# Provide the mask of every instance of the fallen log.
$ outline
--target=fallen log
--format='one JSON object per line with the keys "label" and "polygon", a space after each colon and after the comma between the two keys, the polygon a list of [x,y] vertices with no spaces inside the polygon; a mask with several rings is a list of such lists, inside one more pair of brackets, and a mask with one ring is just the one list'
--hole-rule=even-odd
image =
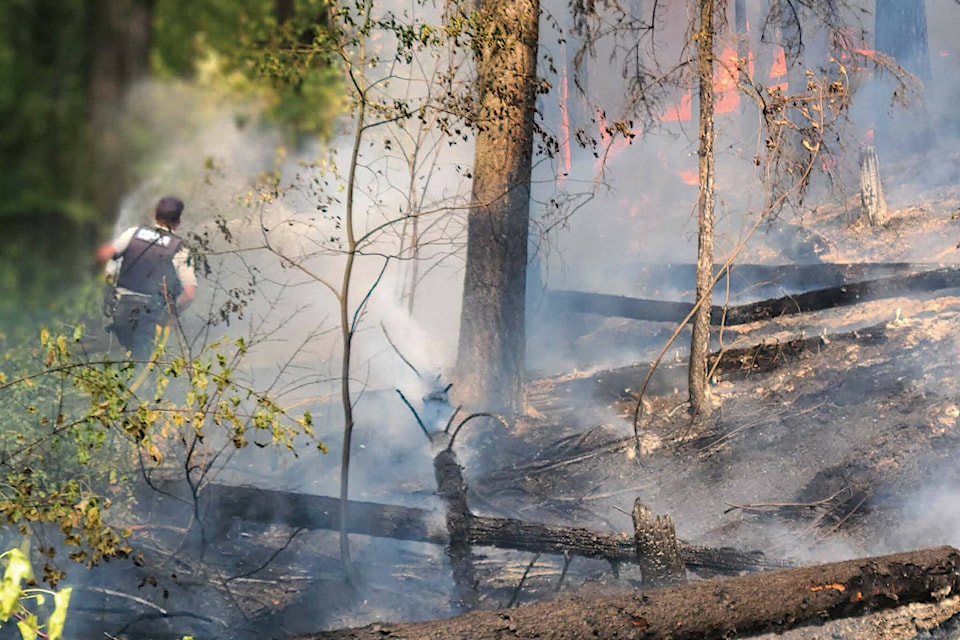
{"label": "fallen log", "polygon": [[711,639],[778,631],[831,619],[855,616],[873,610],[898,607],[913,602],[934,602],[960,590],[960,553],[954,547],[943,547],[713,581],[704,581],[660,589],[589,598],[572,598],[526,605],[506,610],[472,612],[455,618],[417,623],[376,623],[361,628],[337,630],[305,636],[301,640],[370,640],[386,638],[413,640],[471,640],[536,638],[540,640],[585,638],[608,639]]}
{"label": "fallen log", "polygon": [[[737,306],[711,306],[711,324],[733,326],[785,316],[818,311],[905,295],[911,293],[927,292],[960,287],[960,269],[951,267],[918,273],[893,276],[860,282],[854,282]],[[545,293],[552,312],[574,312],[658,322],[680,322],[689,315],[693,307],[693,303],[646,299],[615,295],[565,290],[552,290]]]}
{"label": "fallen log", "polygon": [[471,545],[471,527],[473,516],[469,509],[467,499],[467,488],[462,473],[462,469],[452,449],[447,448],[440,451],[434,458],[434,465],[438,496],[443,500],[446,506],[446,516],[445,521],[449,538],[446,552],[450,560],[454,579],[457,589],[457,598],[453,605],[458,608],[462,607],[468,610],[476,607],[479,602],[479,591]]}
{"label": "fallen log", "polygon": [[[552,379],[546,378],[535,382],[545,391],[540,391],[556,407],[563,407],[564,403],[580,402],[586,397],[601,402],[611,402],[633,397],[633,391],[650,369],[650,363],[644,362],[614,369],[601,370],[584,377]],[[727,380],[731,380],[774,370],[796,359],[804,353],[823,348],[824,342],[822,335],[783,341],[768,341],[745,347],[709,353],[708,357],[715,374]],[[663,363],[656,369],[647,390],[647,395],[667,395],[686,384],[687,364]],[[857,344],[862,345],[880,344],[887,340],[887,328],[883,325],[875,325],[847,332],[825,335],[833,345]],[[525,471],[553,463],[542,460],[516,468]],[[539,411],[550,411],[533,398],[531,405]]]}
{"label": "fallen log", "polygon": [[[201,494],[201,511],[206,522],[223,535],[233,521],[240,520],[315,530],[339,530],[339,500],[332,497],[220,484],[208,484]],[[604,560],[612,563],[637,564],[636,544],[631,536],[575,527],[558,527],[509,519],[473,515],[464,524],[468,545],[493,547],[527,552],[577,556]],[[444,545],[451,543],[445,515],[424,509],[350,500],[347,507],[349,533]],[[689,570],[709,574],[734,575],[750,571],[759,571],[794,566],[788,562],[766,558],[762,553],[700,546],[678,541],[680,557]],[[172,484],[163,486],[164,490],[176,495],[176,489]],[[154,500],[169,501],[161,493]]]}
{"label": "fallen log", "polygon": [[[777,264],[735,263],[718,281],[714,294],[723,295],[728,289],[735,295],[769,287],[775,287],[791,292],[841,285],[850,282],[872,280],[894,275],[926,271],[943,266],[939,264],[900,262],[830,263],[811,263]],[[617,282],[627,282],[643,295],[668,288],[692,290],[696,275],[696,263],[643,263],[626,263],[615,268],[612,277]],[[720,274],[723,264],[714,264],[714,274]]]}

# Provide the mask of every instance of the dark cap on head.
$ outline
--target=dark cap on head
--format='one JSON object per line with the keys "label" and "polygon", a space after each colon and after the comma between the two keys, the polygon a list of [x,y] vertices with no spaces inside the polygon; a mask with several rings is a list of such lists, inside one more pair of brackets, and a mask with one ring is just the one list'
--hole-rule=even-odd
{"label": "dark cap on head", "polygon": [[160,199],[155,208],[155,217],[157,221],[170,223],[179,222],[184,208],[184,203],[176,197],[169,196]]}

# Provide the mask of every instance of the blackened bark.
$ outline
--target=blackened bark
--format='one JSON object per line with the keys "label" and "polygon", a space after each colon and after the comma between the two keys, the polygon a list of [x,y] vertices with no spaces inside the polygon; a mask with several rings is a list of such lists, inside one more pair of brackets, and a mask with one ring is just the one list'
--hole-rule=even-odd
{"label": "blackened bark", "polygon": [[[853,282],[737,306],[714,306],[710,308],[709,321],[712,325],[740,325],[790,315],[812,312],[894,297],[960,287],[960,269],[950,267],[917,273],[910,273],[860,282]],[[679,322],[689,314],[693,307],[691,303],[656,300],[574,291],[551,291],[546,295],[554,314],[565,311],[661,322]]]}
{"label": "blackened bark", "polygon": [[682,583],[686,581],[686,569],[681,558],[680,547],[670,515],[656,516],[637,498],[632,515],[635,529],[634,536],[638,560],[641,570],[644,587],[659,587]]}
{"label": "blackened bark", "polygon": [[444,501],[447,509],[446,522],[449,539],[447,549],[457,590],[457,600],[454,604],[456,608],[470,610],[479,605],[478,586],[470,543],[470,527],[473,518],[467,502],[467,489],[462,474],[462,469],[453,451],[445,448],[434,459],[434,468],[438,494]]}
{"label": "blackened bark", "polygon": [[699,306],[692,319],[692,332],[689,365],[689,401],[694,415],[707,408],[709,391],[707,364],[713,280],[714,224],[714,111],[713,79],[714,57],[714,0],[699,0],[699,22],[696,34],[696,44],[698,56],[699,100],[700,111],[699,132],[698,260],[697,267],[696,302]]}
{"label": "blackened bark", "polygon": [[960,552],[950,546],[721,580],[696,582],[680,586],[604,597],[559,600],[498,611],[479,611],[448,620],[401,624],[374,624],[361,628],[334,631],[308,636],[316,640],[358,640],[390,638],[413,640],[471,640],[535,638],[540,640],[585,638],[606,639],[713,639],[783,630],[819,621],[859,615],[867,611],[892,608],[915,602],[935,601],[960,589]]}
{"label": "blackened bark", "polygon": [[522,410],[525,349],[525,284],[529,215],[529,193],[536,85],[536,57],[538,42],[539,0],[483,0],[480,11],[481,31],[477,55],[477,82],[480,104],[473,176],[472,205],[468,221],[468,241],[457,365],[458,379],[454,389],[464,403],[473,408],[515,414]]}
{"label": "blackened bark", "polygon": [[146,77],[149,70],[149,56],[152,28],[153,0],[95,0],[93,4],[93,40],[95,44],[91,65],[89,100],[92,123],[98,127],[110,124],[116,116],[129,89],[135,82]]}
{"label": "blackened bark", "polygon": [[274,15],[278,25],[283,25],[295,15],[295,0],[274,0]]}

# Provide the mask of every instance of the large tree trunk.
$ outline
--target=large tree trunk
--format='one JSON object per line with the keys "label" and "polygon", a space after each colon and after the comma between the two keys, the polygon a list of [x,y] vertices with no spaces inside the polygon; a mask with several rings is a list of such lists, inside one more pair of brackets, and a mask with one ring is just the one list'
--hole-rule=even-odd
{"label": "large tree trunk", "polygon": [[[913,75],[927,85],[932,80],[929,53],[925,2],[918,0],[877,0],[875,10],[875,38],[874,47],[877,51],[892,57],[907,72]],[[935,134],[928,112],[923,102],[913,105],[909,112],[899,111],[889,114],[887,96],[883,96],[883,100],[874,107],[876,122],[874,129],[876,143],[881,151],[892,148],[905,148],[921,151],[929,147]],[[929,93],[930,86],[925,92]]]}
{"label": "large tree trunk", "polygon": [[715,581],[694,582],[681,586],[588,599],[583,598],[533,604],[501,611],[479,611],[448,620],[401,624],[376,623],[363,628],[334,631],[310,636],[318,640],[356,640],[390,638],[413,640],[469,640],[537,638],[541,640],[582,638],[609,639],[713,639],[783,630],[814,622],[858,615],[871,610],[897,607],[913,602],[935,601],[960,590],[960,552],[950,546]]}
{"label": "large tree trunk", "polygon": [[700,0],[697,38],[699,89],[699,186],[698,209],[699,220],[696,301],[699,306],[693,318],[689,372],[689,401],[694,415],[706,408],[709,393],[707,363],[710,329],[710,310],[712,299],[714,224],[714,119],[713,84],[714,0]]}
{"label": "large tree trunk", "polygon": [[468,222],[468,242],[457,366],[458,383],[455,389],[461,399],[471,407],[517,414],[522,409],[525,350],[525,274],[527,258],[528,224],[539,13],[539,0],[484,0],[481,5],[481,46],[477,53],[477,82],[480,104],[473,176],[472,205]]}
{"label": "large tree trunk", "polygon": [[894,58],[908,72],[925,81],[931,78],[925,2],[916,0],[877,0],[875,11],[875,49]]}

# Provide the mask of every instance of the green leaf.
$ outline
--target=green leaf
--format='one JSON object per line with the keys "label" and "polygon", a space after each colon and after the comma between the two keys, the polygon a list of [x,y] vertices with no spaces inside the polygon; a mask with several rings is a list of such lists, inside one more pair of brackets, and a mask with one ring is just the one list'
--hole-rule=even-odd
{"label": "green leaf", "polygon": [[22,594],[22,581],[33,579],[33,572],[28,557],[19,549],[12,549],[2,555],[6,556],[7,566],[0,587],[0,621],[6,622],[17,608]]}
{"label": "green leaf", "polygon": [[72,592],[72,588],[66,588],[54,594],[55,609],[50,616],[47,624],[48,628],[48,640],[59,640],[62,636],[70,599]]}
{"label": "green leaf", "polygon": [[36,616],[33,614],[29,614],[25,620],[20,620],[16,623],[21,635],[22,640],[36,640],[38,636],[37,630],[38,628],[38,622]]}

